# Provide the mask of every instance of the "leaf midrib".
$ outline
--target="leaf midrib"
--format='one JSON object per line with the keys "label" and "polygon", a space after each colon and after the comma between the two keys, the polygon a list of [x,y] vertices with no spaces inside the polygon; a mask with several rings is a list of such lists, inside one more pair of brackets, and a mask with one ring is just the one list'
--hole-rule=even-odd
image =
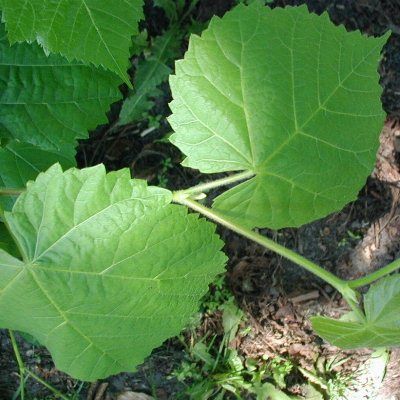
{"label": "leaf midrib", "polygon": [[119,73],[121,77],[126,75],[126,72],[122,71],[119,65],[114,56],[110,50],[105,40],[104,39],[99,27],[97,25],[92,15],[92,13],[90,9],[87,5],[85,0],[81,0],[87,12],[100,39],[103,44],[104,48],[108,51],[107,52],[113,61],[114,64],[119,72]]}

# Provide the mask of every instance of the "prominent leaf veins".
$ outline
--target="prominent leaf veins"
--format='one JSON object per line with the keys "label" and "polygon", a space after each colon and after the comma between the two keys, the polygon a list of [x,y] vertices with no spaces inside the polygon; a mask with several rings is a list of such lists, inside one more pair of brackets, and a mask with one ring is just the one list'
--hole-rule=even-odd
{"label": "prominent leaf veins", "polygon": [[64,58],[58,55],[46,56],[42,49],[36,44],[17,44],[10,47],[5,36],[4,25],[0,25],[0,138],[16,139],[22,142],[29,143],[42,149],[60,153],[73,162],[78,139],[87,138],[89,129],[93,129],[98,125],[107,121],[105,113],[109,108],[110,103],[117,101],[121,96],[117,86],[121,83],[119,78],[111,73],[75,62],[68,63]]}
{"label": "prominent leaf veins", "polygon": [[138,22],[143,16],[143,0],[74,0],[1,0],[0,5],[4,14],[3,19],[6,23],[8,35],[11,43],[36,40],[48,51],[60,53],[71,61],[75,59],[88,63],[92,63],[97,66],[101,65],[117,74],[128,83],[129,79],[127,73],[129,62],[129,48],[131,44],[131,36],[138,33]]}
{"label": "prominent leaf veins", "polygon": [[71,169],[64,173],[56,165],[28,185],[27,192],[19,197],[11,213],[5,213],[6,223],[16,240],[22,257],[22,261],[0,249],[0,327],[24,331],[34,336],[49,349],[58,368],[79,379],[94,380],[120,372],[132,370],[157,346],[184,327],[215,275],[223,270],[225,256],[220,251],[222,243],[214,233],[215,226],[193,214],[188,215],[184,207],[170,204],[172,194],[167,190],[146,186],[145,182],[131,179],[127,170],[105,174],[103,165],[81,170]]}
{"label": "prominent leaf veins", "polygon": [[214,207],[245,225],[276,228],[287,226],[298,226],[336,210],[355,198],[373,167],[379,134],[383,121],[377,70],[381,48],[386,38],[367,38],[357,32],[347,33],[344,28],[334,26],[326,15],[318,16],[311,14],[303,7],[270,10],[256,3],[252,7],[239,6],[221,19],[215,18],[201,37],[193,36],[184,60],[176,64],[176,75],[169,79],[173,95],[171,124],[176,133],[170,138],[187,156],[184,165],[209,173],[246,170],[255,172],[255,177],[224,193],[215,200]]}

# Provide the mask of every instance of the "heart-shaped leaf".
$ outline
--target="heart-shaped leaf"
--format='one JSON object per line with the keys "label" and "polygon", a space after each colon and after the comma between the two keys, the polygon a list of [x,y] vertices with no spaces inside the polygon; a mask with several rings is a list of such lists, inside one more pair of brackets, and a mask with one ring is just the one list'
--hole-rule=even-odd
{"label": "heart-shaped leaf", "polygon": [[124,371],[132,370],[157,346],[169,337],[177,334],[185,326],[214,277],[223,270],[226,258],[220,250],[223,242],[214,234],[215,225],[188,213],[184,207],[170,204],[171,192],[159,188],[147,187],[145,181],[131,180],[128,169],[106,174],[103,165],[81,170],[71,169],[63,173],[60,167],[56,165],[28,185],[27,192],[19,197],[11,213],[5,213],[6,223],[19,245],[22,261],[0,250],[0,327],[18,330],[31,334],[49,349],[58,368],[79,379],[94,380]]}
{"label": "heart-shaped leaf", "polygon": [[306,7],[269,9],[255,2],[252,6],[239,6],[220,19],[215,17],[201,37],[192,36],[185,59],[176,63],[176,74],[170,80],[173,97],[171,107],[173,114],[169,120],[175,132],[171,139],[187,156],[184,165],[209,173],[232,171],[252,171],[256,176],[217,197],[214,205],[216,209],[248,226],[279,228],[287,226],[298,226],[339,209],[355,198],[373,168],[383,117],[380,100],[381,92],[377,70],[381,49],[387,38],[369,38],[333,25],[326,14],[319,16],[309,13]]}

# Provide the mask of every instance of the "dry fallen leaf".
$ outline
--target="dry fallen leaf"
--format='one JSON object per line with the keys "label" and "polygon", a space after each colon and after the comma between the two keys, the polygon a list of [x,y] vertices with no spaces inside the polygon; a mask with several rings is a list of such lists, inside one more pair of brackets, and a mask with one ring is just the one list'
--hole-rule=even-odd
{"label": "dry fallen leaf", "polygon": [[118,395],[117,400],[154,400],[154,398],[146,394],[137,392],[127,391]]}

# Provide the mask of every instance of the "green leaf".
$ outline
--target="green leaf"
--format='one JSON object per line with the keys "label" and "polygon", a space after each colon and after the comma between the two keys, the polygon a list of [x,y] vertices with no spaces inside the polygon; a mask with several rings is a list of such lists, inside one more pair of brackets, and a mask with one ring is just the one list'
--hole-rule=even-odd
{"label": "green leaf", "polygon": [[244,314],[242,310],[238,308],[233,299],[226,302],[221,306],[223,312],[222,317],[222,323],[224,335],[226,339],[228,346],[235,338],[240,325],[244,318]]}
{"label": "green leaf", "polygon": [[205,364],[206,369],[212,369],[215,364],[215,360],[209,352],[209,348],[208,347],[205,343],[201,342],[197,342],[193,347],[191,351],[192,351],[194,357],[204,362]]}
{"label": "green leaf", "polygon": [[324,398],[322,394],[310,383],[308,383],[302,386],[302,392],[303,392],[305,396],[304,399],[307,400],[324,400]]}
{"label": "green leaf", "polygon": [[179,14],[183,11],[185,4],[185,0],[153,0],[154,6],[155,6],[163,9],[166,15],[169,20],[174,22],[178,20]]}
{"label": "green leaf", "polygon": [[201,37],[192,36],[185,59],[176,63],[176,75],[169,78],[174,100],[171,104],[173,114],[169,120],[175,133],[170,139],[187,156],[183,165],[209,173],[232,171],[253,171],[256,176],[224,193],[215,200],[214,207],[227,215],[248,226],[277,228],[300,225],[333,212],[355,198],[373,167],[384,115],[381,108],[377,69],[381,49],[387,38],[369,38],[333,25],[326,14],[319,16],[308,13],[306,6],[272,10],[257,3],[249,6],[240,5],[220,19],[215,17]]}
{"label": "green leaf", "polygon": [[[58,161],[65,169],[73,166],[74,162],[60,153],[41,149],[36,146],[29,144],[12,141],[2,149],[0,146],[0,187],[13,188],[23,188],[29,180],[34,180],[40,172],[45,170]],[[15,201],[17,196],[0,196],[0,204],[4,210],[10,210]]]}
{"label": "green leaf", "polygon": [[0,25],[0,137],[14,139],[31,144],[45,150],[62,154],[73,162],[78,139],[88,138],[88,130],[93,129],[99,124],[107,122],[105,112],[109,109],[109,105],[122,97],[117,87],[121,82],[117,76],[104,70],[84,65],[79,62],[68,63],[63,57],[56,55],[46,56],[42,49],[36,44],[17,44],[10,47],[6,38],[3,25]]}
{"label": "green leaf", "polygon": [[292,399],[288,396],[282,391],[270,383],[261,383],[254,386],[254,392],[257,396],[257,400],[271,399],[272,400],[288,400]]}
{"label": "green leaf", "polygon": [[17,42],[37,40],[47,51],[62,54],[70,61],[79,60],[85,63],[92,63],[96,66],[100,65],[114,72],[129,84],[129,78],[126,72],[129,66],[129,48],[132,44],[130,36],[138,34],[138,21],[143,17],[142,0],[115,0],[111,2],[106,0],[1,0],[0,4],[3,11],[3,21],[5,21],[9,39],[12,44]]}
{"label": "green leaf", "polygon": [[400,346],[400,275],[397,274],[383,279],[372,286],[364,297],[364,306],[366,317],[365,322],[348,322],[322,317],[312,317],[312,323],[313,327],[317,334],[332,344],[342,348],[349,349],[367,347],[385,347]]}
{"label": "green leaf", "polygon": [[119,120],[120,125],[131,123],[141,119],[144,113],[149,111],[155,103],[149,98],[159,96],[161,92],[156,88],[166,80],[172,71],[169,65],[178,57],[183,36],[178,27],[174,27],[155,39],[151,50],[151,54],[145,59],[140,61],[136,71],[134,84],[135,90],[127,98],[124,102],[120,113]]}
{"label": "green leaf", "polygon": [[144,181],[130,179],[128,169],[107,174],[102,165],[81,170],[71,169],[63,173],[59,166],[55,165],[28,185],[27,191],[19,197],[11,213],[5,213],[6,221],[21,249],[23,262],[0,250],[0,326],[29,333],[49,349],[58,368],[79,379],[91,381],[124,371],[130,371],[167,338],[179,333],[196,310],[212,279],[223,270],[226,257],[220,251],[223,242],[214,234],[215,225],[198,218],[196,214],[188,214],[184,207],[170,204],[172,192],[154,187],[147,187]]}

